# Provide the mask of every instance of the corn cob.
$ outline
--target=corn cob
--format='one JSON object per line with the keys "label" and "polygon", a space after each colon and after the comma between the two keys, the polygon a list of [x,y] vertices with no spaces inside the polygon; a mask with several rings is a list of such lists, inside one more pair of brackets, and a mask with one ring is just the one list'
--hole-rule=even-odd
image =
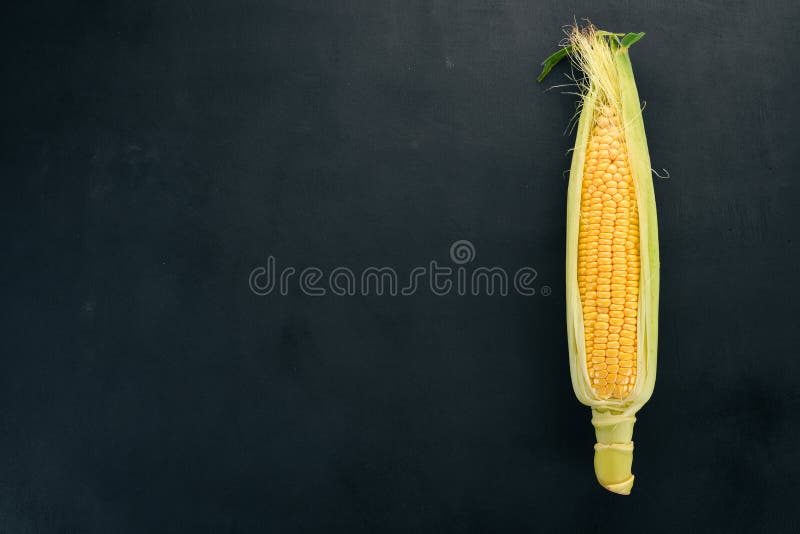
{"label": "corn cob", "polygon": [[599,30],[590,25],[584,28],[573,27],[561,49],[546,60],[539,81],[565,56],[584,74],[575,81],[580,90],[579,118],[568,187],[566,276],[567,324],[571,380],[578,400],[591,408],[596,437],[594,466],[598,482],[614,493],[629,494],[634,480],[631,470],[633,451],[632,433],[636,413],[649,400],[654,386],[656,365],[659,274],[659,261],[656,210],[649,157],[640,104],[629,56],[629,47],[643,37],[643,33],[616,34]]}

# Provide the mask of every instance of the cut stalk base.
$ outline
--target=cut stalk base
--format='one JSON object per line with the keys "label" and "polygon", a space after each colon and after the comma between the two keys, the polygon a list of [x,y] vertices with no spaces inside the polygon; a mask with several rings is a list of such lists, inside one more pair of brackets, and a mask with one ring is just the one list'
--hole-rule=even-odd
{"label": "cut stalk base", "polygon": [[594,447],[595,451],[594,463],[595,471],[598,481],[603,487],[612,492],[625,495],[629,494],[633,485],[634,477],[631,470],[633,457],[633,448],[632,433],[636,417],[605,411],[599,411],[592,409],[592,423],[595,428],[597,442]]}

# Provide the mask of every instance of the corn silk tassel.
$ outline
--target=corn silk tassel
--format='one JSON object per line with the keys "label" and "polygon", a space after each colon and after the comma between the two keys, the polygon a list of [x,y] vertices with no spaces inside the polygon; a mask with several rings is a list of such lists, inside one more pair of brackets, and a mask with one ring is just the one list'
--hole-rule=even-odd
{"label": "corn silk tassel", "polygon": [[659,260],[656,209],[649,157],[640,103],[629,56],[629,47],[643,37],[643,33],[616,34],[599,30],[590,25],[584,28],[572,27],[561,49],[546,60],[539,81],[563,58],[568,57],[581,74],[573,77],[580,94],[577,131],[569,178],[567,216],[566,269],[567,326],[571,380],[577,399],[591,408],[596,437],[594,464],[597,479],[608,491],[628,495],[632,489],[633,429],[636,413],[649,399],[653,391],[656,373],[659,273]]}

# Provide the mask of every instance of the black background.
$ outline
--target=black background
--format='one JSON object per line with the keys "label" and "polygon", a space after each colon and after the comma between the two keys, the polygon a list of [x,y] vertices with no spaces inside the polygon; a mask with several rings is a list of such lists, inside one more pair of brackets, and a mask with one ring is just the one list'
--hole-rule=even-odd
{"label": "black background", "polygon": [[[2,367],[0,371],[0,531],[12,533],[515,531],[797,530],[799,396],[796,319],[798,177],[797,86],[798,10],[793,1],[757,2],[292,1],[211,1],[23,2],[4,15],[2,74]],[[662,247],[661,338],[657,390],[636,423],[635,490],[627,499],[604,492],[593,479],[591,414],[573,398],[567,364],[563,283],[566,179],[572,137],[562,135],[574,108],[574,98],[535,84],[540,61],[551,53],[573,17],[589,17],[602,29],[648,32],[632,50],[654,169],[668,169],[671,179],[655,179]],[[403,272],[434,259],[447,265],[449,245],[468,238],[478,251],[474,265],[534,266],[551,296],[436,297],[425,291],[409,297],[257,296],[248,289],[248,274],[271,254],[282,267],[391,266]],[[547,86],[563,82],[560,66]]]}

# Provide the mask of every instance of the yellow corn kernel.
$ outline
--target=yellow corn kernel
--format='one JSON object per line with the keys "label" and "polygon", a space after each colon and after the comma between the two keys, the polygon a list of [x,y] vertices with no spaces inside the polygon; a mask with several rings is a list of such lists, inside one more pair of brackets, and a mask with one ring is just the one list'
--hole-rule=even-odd
{"label": "yellow corn kernel", "polygon": [[[609,351],[597,351],[598,340],[606,341],[611,326],[624,326],[623,315],[612,317],[612,310],[621,308],[626,302],[638,306],[638,270],[632,269],[635,279],[628,278],[628,265],[639,265],[638,213],[635,192],[630,188],[617,192],[614,174],[628,173],[622,124],[612,105],[598,109],[586,150],[590,153],[603,153],[610,146],[620,147],[614,159],[598,166],[587,161],[584,167],[581,198],[581,211],[578,246],[578,264],[587,267],[577,273],[584,318],[587,367],[597,369],[598,364],[608,364]],[[618,381],[619,388],[613,388],[615,377],[591,372],[593,390],[601,398],[625,398],[632,392],[633,384],[626,380],[624,384]],[[613,190],[614,195],[603,201],[599,227],[591,225],[588,214],[601,205],[601,198],[592,196],[589,187],[596,187],[601,191]],[[616,239],[635,244],[631,249],[618,245],[599,245],[599,239]],[[620,201],[625,201],[628,208],[621,217],[616,211]],[[611,284],[625,277],[627,284]],[[635,340],[629,351],[636,352]],[[605,356],[605,361],[598,361],[597,356]],[[604,305],[598,305],[599,299]]]}

